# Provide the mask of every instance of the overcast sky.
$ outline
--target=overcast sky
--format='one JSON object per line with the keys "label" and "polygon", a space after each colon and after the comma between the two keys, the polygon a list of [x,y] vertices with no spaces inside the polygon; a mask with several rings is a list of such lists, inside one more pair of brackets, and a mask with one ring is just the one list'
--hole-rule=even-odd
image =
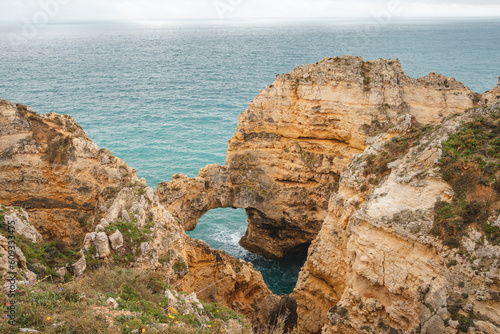
{"label": "overcast sky", "polygon": [[134,20],[149,19],[153,20],[170,19],[218,19],[263,18],[318,18],[341,17],[370,17],[382,13],[391,12],[392,16],[412,17],[433,16],[500,16],[500,5],[499,0],[365,0],[358,1],[347,0],[0,0],[0,20],[11,20],[16,21],[26,19],[31,20],[36,19],[43,20],[43,10],[49,15],[51,20]]}

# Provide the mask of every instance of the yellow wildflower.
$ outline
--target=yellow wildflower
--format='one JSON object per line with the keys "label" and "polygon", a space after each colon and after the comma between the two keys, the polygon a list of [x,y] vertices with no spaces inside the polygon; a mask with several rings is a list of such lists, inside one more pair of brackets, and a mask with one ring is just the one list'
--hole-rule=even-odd
{"label": "yellow wildflower", "polygon": [[177,311],[174,307],[170,307],[168,311],[169,311],[169,313],[176,315],[177,315],[178,312]]}
{"label": "yellow wildflower", "polygon": [[51,320],[51,317],[47,317],[47,320]]}

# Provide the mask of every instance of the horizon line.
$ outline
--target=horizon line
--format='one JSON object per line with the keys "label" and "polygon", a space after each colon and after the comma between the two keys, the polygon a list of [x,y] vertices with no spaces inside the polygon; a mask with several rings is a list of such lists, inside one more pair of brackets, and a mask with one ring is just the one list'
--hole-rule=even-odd
{"label": "horizon line", "polygon": [[[334,16],[330,17],[296,17],[256,18],[251,17],[233,18],[162,18],[164,19],[142,18],[114,19],[98,19],[100,18],[92,19],[90,18],[58,20],[53,20],[46,24],[57,23],[66,23],[73,22],[77,23],[94,22],[135,22],[139,21],[158,22],[166,22],[187,21],[191,22],[196,21],[232,22],[237,21],[282,21],[299,20],[303,21],[330,20],[341,20],[364,19],[377,19],[373,16]],[[465,16],[458,15],[454,16],[400,16],[391,18],[391,20],[398,21],[412,19],[494,19],[500,19],[500,16]],[[12,23],[19,22],[21,19],[2,19],[0,23]]]}

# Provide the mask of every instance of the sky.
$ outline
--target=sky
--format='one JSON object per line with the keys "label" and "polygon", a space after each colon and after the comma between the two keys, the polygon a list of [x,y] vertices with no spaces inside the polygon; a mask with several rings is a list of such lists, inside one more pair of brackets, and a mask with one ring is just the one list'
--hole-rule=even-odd
{"label": "sky", "polygon": [[499,0],[340,0],[0,0],[0,21],[29,21],[37,23],[44,23],[49,20],[61,21],[121,20],[232,19],[276,19],[309,18],[364,17],[383,16],[404,17],[495,16],[500,17],[500,4]]}

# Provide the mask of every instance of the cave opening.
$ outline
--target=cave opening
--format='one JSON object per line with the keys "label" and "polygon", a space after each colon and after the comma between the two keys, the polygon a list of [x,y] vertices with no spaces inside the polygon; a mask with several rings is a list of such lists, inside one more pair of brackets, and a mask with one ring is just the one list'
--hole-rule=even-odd
{"label": "cave opening", "polygon": [[262,273],[264,280],[271,291],[278,295],[291,293],[295,287],[301,267],[305,264],[309,244],[302,245],[286,259],[282,260],[270,260],[249,251],[239,245],[239,241],[245,233],[247,226],[247,217],[245,209],[220,208],[211,210],[200,218],[196,227],[193,231],[186,232],[190,237],[204,241],[214,248],[223,250],[233,257],[252,263],[256,269]]}

